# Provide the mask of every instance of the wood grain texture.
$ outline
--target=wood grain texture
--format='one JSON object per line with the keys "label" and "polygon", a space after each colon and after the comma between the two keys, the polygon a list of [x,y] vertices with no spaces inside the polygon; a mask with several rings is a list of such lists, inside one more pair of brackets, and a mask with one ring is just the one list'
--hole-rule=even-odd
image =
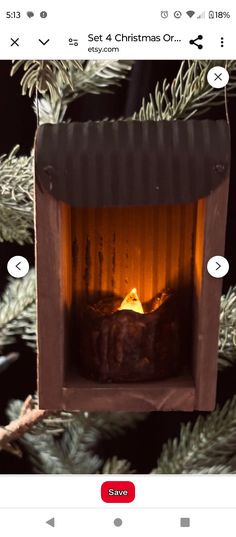
{"label": "wood grain texture", "polygon": [[227,179],[204,201],[199,201],[197,221],[196,246],[195,250],[194,311],[193,358],[193,370],[196,389],[196,395],[195,408],[199,410],[213,410],[215,406],[216,394],[217,372],[218,340],[219,322],[220,301],[222,286],[222,278],[218,279],[209,275],[207,271],[207,262],[212,256],[219,255],[224,255],[225,236],[227,209],[229,179]]}
{"label": "wood grain texture", "polygon": [[71,257],[70,248],[70,235],[68,206],[57,202],[50,194],[40,189],[36,184],[36,219],[35,223],[36,231],[36,264],[37,286],[37,323],[38,345],[38,383],[39,405],[40,409],[47,409],[56,410],[61,407],[61,393],[64,380],[64,360],[67,353],[67,339],[68,313],[70,309],[71,295],[70,261]]}
{"label": "wood grain texture", "polygon": [[155,383],[133,384],[120,385],[116,384],[109,385],[105,384],[97,384],[94,382],[83,379],[77,380],[77,383],[73,377],[71,385],[67,384],[63,389],[63,398],[62,407],[66,410],[73,408],[90,411],[108,411],[152,411],[156,410],[163,411],[178,411],[176,410],[190,411],[194,410],[195,394],[194,386],[190,376],[182,378],[168,379],[168,380]]}

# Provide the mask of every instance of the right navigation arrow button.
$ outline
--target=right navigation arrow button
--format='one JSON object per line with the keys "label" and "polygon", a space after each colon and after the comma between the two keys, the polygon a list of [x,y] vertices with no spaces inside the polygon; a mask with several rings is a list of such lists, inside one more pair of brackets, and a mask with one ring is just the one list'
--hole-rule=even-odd
{"label": "right navigation arrow button", "polygon": [[229,264],[226,258],[222,256],[214,256],[209,259],[209,260],[207,264],[207,270],[210,275],[215,278],[221,278],[223,277],[228,273],[229,269]]}

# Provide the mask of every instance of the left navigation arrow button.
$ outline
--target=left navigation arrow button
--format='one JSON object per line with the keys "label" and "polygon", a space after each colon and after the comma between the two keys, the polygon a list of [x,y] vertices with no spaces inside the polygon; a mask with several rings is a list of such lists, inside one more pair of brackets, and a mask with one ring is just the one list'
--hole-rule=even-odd
{"label": "left navigation arrow button", "polygon": [[10,258],[7,264],[7,270],[10,275],[15,278],[20,278],[25,277],[29,270],[29,263],[27,259],[25,257],[21,256],[12,256],[14,257]]}

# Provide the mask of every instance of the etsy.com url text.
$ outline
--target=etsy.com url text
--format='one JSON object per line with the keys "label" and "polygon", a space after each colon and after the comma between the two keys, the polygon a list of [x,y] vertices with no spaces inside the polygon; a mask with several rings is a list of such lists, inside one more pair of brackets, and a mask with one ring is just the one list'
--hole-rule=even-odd
{"label": "etsy.com url text", "polygon": [[99,54],[103,52],[108,52],[119,53],[119,47],[96,47],[92,46],[88,48],[88,52],[94,53],[98,53]]}

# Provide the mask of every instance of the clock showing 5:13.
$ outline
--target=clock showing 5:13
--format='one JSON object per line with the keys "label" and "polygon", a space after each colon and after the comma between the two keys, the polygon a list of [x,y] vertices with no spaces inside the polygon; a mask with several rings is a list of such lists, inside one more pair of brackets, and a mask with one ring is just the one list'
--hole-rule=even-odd
{"label": "clock showing 5:13", "polygon": [[7,11],[6,14],[6,18],[12,19],[12,18],[16,19],[21,17],[21,13],[18,11],[12,11],[14,12]]}

